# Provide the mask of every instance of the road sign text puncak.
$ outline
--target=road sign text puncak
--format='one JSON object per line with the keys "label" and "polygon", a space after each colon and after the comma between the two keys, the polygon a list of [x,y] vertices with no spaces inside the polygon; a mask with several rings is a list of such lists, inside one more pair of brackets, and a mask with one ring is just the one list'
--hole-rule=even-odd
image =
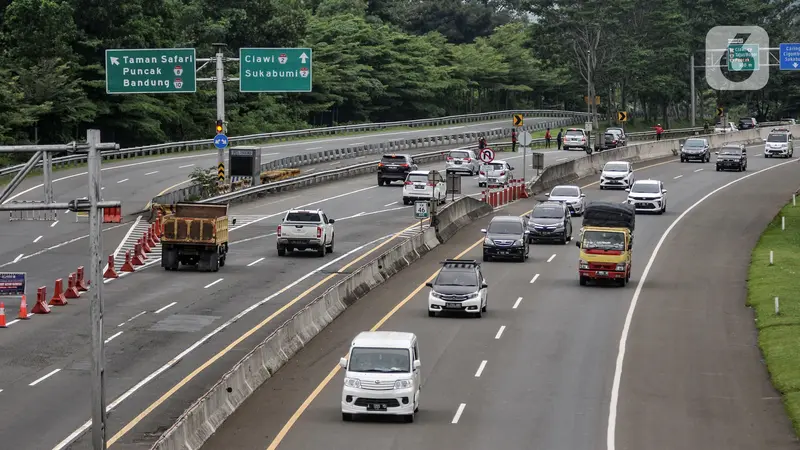
{"label": "road sign text puncak", "polygon": [[313,75],[312,64],[312,50],[308,48],[240,48],[240,92],[311,92]]}
{"label": "road sign text puncak", "polygon": [[106,49],[106,91],[110,94],[170,93],[196,93],[196,56],[195,49],[181,48],[177,49]]}

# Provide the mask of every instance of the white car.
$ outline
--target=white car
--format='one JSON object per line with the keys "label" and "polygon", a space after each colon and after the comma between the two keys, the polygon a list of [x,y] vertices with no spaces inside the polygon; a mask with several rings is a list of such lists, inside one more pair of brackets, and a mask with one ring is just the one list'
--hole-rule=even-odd
{"label": "white car", "polygon": [[714,132],[716,134],[720,134],[734,132],[738,131],[738,129],[734,123],[732,122],[727,122],[727,124],[718,123],[715,125]]}
{"label": "white car", "polygon": [[587,133],[584,129],[572,128],[566,129],[563,139],[563,144],[562,146],[564,150],[568,150],[572,148],[579,148],[585,151],[589,148],[589,141]]}
{"label": "white car", "polygon": [[402,416],[406,422],[413,422],[419,407],[421,380],[419,347],[416,335],[412,333],[387,331],[360,332],[352,341],[347,358],[340,358],[340,365],[345,371],[341,400],[342,420],[347,421],[353,420],[356,414],[365,414]]}
{"label": "white car", "polygon": [[318,256],[323,257],[327,253],[332,253],[334,249],[335,232],[334,227],[334,219],[330,219],[322,210],[291,210],[287,212],[277,229],[276,236],[278,256],[284,256],[289,252],[311,249],[315,250]]}
{"label": "white car", "polygon": [[612,161],[605,164],[602,170],[600,180],[600,189],[613,188],[630,188],[635,181],[635,177],[632,166],[629,162],[621,161]]}
{"label": "white car", "polygon": [[575,216],[579,216],[583,215],[585,208],[585,200],[586,195],[581,191],[580,187],[573,185],[561,185],[553,188],[551,192],[546,195],[550,201],[556,201],[565,203],[569,209],[571,215]]}
{"label": "white car", "polygon": [[766,139],[764,139],[765,145],[764,158],[781,157],[789,158],[793,157],[793,137],[791,133],[788,129],[785,128],[781,129],[773,129]]}
{"label": "white car", "polygon": [[638,180],[628,189],[625,190],[629,192],[627,202],[634,207],[637,212],[656,212],[661,215],[666,211],[667,205],[666,189],[660,180]]}
{"label": "white car", "polygon": [[478,173],[480,168],[481,163],[472,150],[452,150],[448,155],[446,161],[446,170],[450,171],[463,172],[467,173],[472,176]]}
{"label": "white car", "polygon": [[514,168],[507,162],[502,160],[495,160],[490,163],[481,166],[478,179],[478,186],[481,187],[504,186],[508,184],[509,180],[513,179],[513,172]]}
{"label": "white car", "polygon": [[412,204],[418,200],[436,201],[440,204],[444,203],[446,199],[446,183],[440,172],[436,170],[417,170],[409,173],[406,178],[403,188],[403,201],[404,205]]}

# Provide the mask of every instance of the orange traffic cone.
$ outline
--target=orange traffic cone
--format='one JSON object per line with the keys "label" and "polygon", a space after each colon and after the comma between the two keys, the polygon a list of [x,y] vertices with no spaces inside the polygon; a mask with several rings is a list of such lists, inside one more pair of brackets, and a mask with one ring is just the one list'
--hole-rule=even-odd
{"label": "orange traffic cone", "polygon": [[32,310],[32,313],[37,314],[47,314],[51,312],[46,302],[46,287],[41,287],[37,289],[37,300]]}
{"label": "orange traffic cone", "polygon": [[157,229],[157,223],[153,223],[155,224],[152,224],[150,229],[151,231],[151,235],[153,240],[157,245],[160,241],[156,227]]}
{"label": "orange traffic cone", "polygon": [[49,305],[54,306],[64,306],[68,304],[65,295],[63,288],[63,279],[60,278],[55,280],[55,284],[54,293],[53,297],[49,300]]}
{"label": "orange traffic cone", "polygon": [[126,250],[125,256],[125,260],[121,268],[122,273],[123,272],[134,272],[135,270],[132,264],[130,250]]}
{"label": "orange traffic cone", "polygon": [[144,253],[148,253],[152,252],[152,250],[149,244],[147,236],[147,233],[146,233],[142,235],[142,236],[139,240],[140,245],[142,250]]}
{"label": "orange traffic cone", "polygon": [[103,276],[105,279],[109,279],[118,278],[119,276],[115,270],[114,265],[114,257],[113,255],[109,255],[108,260],[108,267]]}
{"label": "orange traffic cone", "polygon": [[26,297],[24,294],[21,298],[21,300],[19,312],[18,319],[23,320],[28,320],[29,318],[28,312],[27,309]]}
{"label": "orange traffic cone", "polygon": [[3,302],[0,302],[0,328],[7,328],[5,312],[5,306]]}

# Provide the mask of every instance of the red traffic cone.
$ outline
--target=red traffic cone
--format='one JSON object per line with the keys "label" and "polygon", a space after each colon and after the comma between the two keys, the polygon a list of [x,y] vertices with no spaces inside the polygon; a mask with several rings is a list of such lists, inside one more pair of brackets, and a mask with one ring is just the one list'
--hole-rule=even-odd
{"label": "red traffic cone", "polygon": [[27,306],[26,297],[24,294],[21,298],[21,300],[19,312],[18,319],[23,320],[27,320],[29,319],[29,315],[27,310]]}
{"label": "red traffic cone", "polygon": [[157,230],[157,223],[155,223],[151,225],[151,235],[153,239],[153,240],[157,245],[160,241],[160,238],[158,234],[159,234]]}
{"label": "red traffic cone", "polygon": [[75,286],[79,291],[83,292],[88,291],[88,287],[89,281],[85,280],[85,272],[83,266],[79,266],[77,269],[77,274],[75,282]]}
{"label": "red traffic cone", "polygon": [[36,303],[33,308],[31,313],[38,314],[49,314],[51,311],[46,302],[46,287],[39,287],[37,290],[37,298]]}
{"label": "red traffic cone", "polygon": [[151,249],[156,246],[156,243],[154,239],[152,229],[150,228],[149,227],[145,234],[148,245]]}
{"label": "red traffic cone", "polygon": [[135,269],[132,264],[132,260],[131,255],[129,250],[126,250],[125,257],[125,261],[121,268],[122,273],[123,272],[133,272],[136,270]]}
{"label": "red traffic cone", "polygon": [[110,279],[117,278],[120,276],[116,273],[114,265],[114,257],[113,255],[109,255],[108,260],[108,266],[106,270],[103,275],[104,279]]}
{"label": "red traffic cone", "polygon": [[131,264],[134,266],[140,266],[144,264],[143,257],[140,244],[139,245],[138,243],[134,245],[134,250],[133,254],[131,258]]}
{"label": "red traffic cone", "polygon": [[63,279],[60,278],[55,281],[55,285],[54,294],[49,303],[52,306],[63,306],[68,304],[65,295],[63,291]]}
{"label": "red traffic cone", "polygon": [[5,312],[5,306],[3,302],[0,302],[0,328],[7,328]]}
{"label": "red traffic cone", "polygon": [[68,287],[64,295],[68,299],[76,299],[80,297],[80,293],[76,286],[76,278],[77,278],[75,273],[70,273],[68,280]]}
{"label": "red traffic cone", "polygon": [[150,253],[152,250],[148,243],[147,232],[140,237],[139,241],[141,248],[144,253]]}

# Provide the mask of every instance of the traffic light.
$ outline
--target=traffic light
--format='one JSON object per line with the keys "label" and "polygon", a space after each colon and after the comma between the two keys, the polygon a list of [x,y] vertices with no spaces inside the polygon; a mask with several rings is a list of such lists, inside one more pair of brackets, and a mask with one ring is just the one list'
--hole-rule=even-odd
{"label": "traffic light", "polygon": [[223,120],[217,120],[216,123],[216,133],[218,134],[222,134],[223,132]]}

